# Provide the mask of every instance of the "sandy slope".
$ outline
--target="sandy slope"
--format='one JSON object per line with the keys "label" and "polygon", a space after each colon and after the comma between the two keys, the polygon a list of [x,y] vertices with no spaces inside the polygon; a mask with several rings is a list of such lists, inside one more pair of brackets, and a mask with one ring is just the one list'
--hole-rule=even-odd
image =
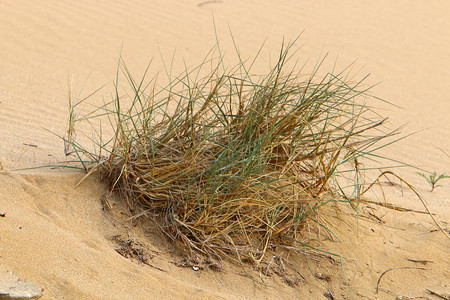
{"label": "sandy slope", "polygon": [[[393,146],[388,153],[393,157],[431,171],[450,172],[450,100],[450,18],[450,4],[445,1],[357,1],[235,1],[227,0],[204,3],[200,1],[69,1],[49,0],[41,1],[1,0],[0,5],[0,162],[8,170],[57,162],[64,159],[62,142],[53,133],[63,135],[66,129],[69,84],[75,94],[86,95],[101,86],[107,85],[97,97],[108,96],[120,52],[133,72],[139,76],[152,57],[156,58],[151,70],[162,70],[160,55],[168,62],[176,48],[174,73],[183,68],[183,58],[190,66],[197,65],[214,43],[213,14],[222,49],[228,53],[234,52],[228,26],[232,31],[241,51],[250,57],[256,53],[267,36],[267,41],[258,66],[264,68],[273,60],[283,36],[290,40],[304,31],[298,43],[301,57],[315,63],[321,52],[328,52],[331,64],[338,58],[338,66],[345,66],[355,60],[354,71],[361,70],[359,74],[371,73],[370,83],[382,82],[373,90],[377,95],[404,109],[390,108],[383,113],[389,116],[392,128],[408,123],[404,133],[418,132]],[[348,297],[376,299],[393,298],[397,295],[435,297],[426,292],[426,288],[450,292],[449,242],[439,232],[430,232],[434,226],[429,218],[412,213],[377,212],[387,223],[383,226],[363,220],[358,233],[342,224],[338,229],[349,244],[329,243],[329,247],[352,259],[346,261],[345,268],[350,284],[350,292],[344,286],[340,267],[322,267],[334,278],[329,284],[309,277],[295,290],[271,278],[266,288],[232,272],[217,274],[176,268],[165,259],[154,261],[170,271],[164,272],[126,260],[116,253],[110,237],[122,231],[101,209],[100,200],[105,191],[93,178],[75,190],[72,185],[83,175],[66,171],[48,170],[40,172],[4,172],[0,174],[0,212],[7,215],[0,219],[0,266],[44,287],[46,298],[215,298],[290,298],[317,298],[329,288],[339,297]],[[429,194],[427,184],[411,168],[397,171],[416,186],[441,222],[450,222],[450,179],[434,192]],[[420,204],[411,192],[392,187],[386,189],[389,201],[421,209]],[[387,268],[423,266],[432,270],[404,269],[390,271],[382,279],[381,286],[391,291],[374,294],[377,279]],[[424,265],[406,259],[433,261]]]}

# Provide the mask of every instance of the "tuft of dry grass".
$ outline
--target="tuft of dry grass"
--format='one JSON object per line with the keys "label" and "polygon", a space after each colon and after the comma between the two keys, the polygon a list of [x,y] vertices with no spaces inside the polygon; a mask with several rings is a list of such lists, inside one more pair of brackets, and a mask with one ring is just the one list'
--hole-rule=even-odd
{"label": "tuft of dry grass", "polygon": [[[124,63],[122,68],[132,91],[131,104],[125,108],[116,83],[114,101],[97,109],[87,116],[79,116],[73,111],[80,102],[72,106],[69,137],[66,142],[90,174],[95,170],[99,170],[112,189],[123,195],[129,207],[155,221],[161,232],[185,251],[191,251],[215,258],[228,257],[258,265],[264,260],[267,252],[279,246],[305,247],[304,224],[310,220],[318,222],[317,212],[323,205],[340,202],[350,203],[356,210],[363,184],[361,160],[383,146],[380,142],[396,133],[380,131],[385,120],[365,104],[371,98],[359,82],[348,82],[344,73],[332,74],[319,78],[316,71],[305,77],[287,68],[292,44],[282,46],[276,65],[264,76],[252,75],[247,63],[240,60],[237,66],[229,70],[225,68],[222,58],[207,60],[197,68],[172,79],[168,87],[157,90],[155,82],[135,81]],[[76,142],[73,132],[75,123],[99,116],[107,116],[114,128],[114,136],[107,142],[101,142],[103,137],[96,138],[97,150],[91,151]],[[198,77],[207,65],[214,65],[206,77]],[[343,191],[351,188],[351,196]]]}

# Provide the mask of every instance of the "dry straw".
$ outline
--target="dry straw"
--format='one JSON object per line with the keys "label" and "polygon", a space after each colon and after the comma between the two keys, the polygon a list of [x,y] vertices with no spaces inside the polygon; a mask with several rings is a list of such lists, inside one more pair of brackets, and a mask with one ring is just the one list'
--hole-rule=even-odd
{"label": "dry straw", "polygon": [[[281,49],[276,65],[264,76],[251,75],[249,64],[241,60],[235,68],[227,71],[221,57],[204,61],[199,67],[171,80],[167,87],[158,90],[155,83],[146,84],[144,79],[135,81],[123,63],[122,68],[132,90],[131,104],[125,108],[116,82],[116,93],[112,102],[101,107],[86,116],[77,116],[75,110],[84,100],[72,105],[69,137],[73,137],[74,124],[101,116],[109,118],[115,133],[109,142],[98,142],[96,151],[89,151],[72,138],[66,139],[67,145],[78,157],[87,171],[99,170],[112,189],[121,194],[131,208],[155,221],[162,233],[186,251],[192,251],[217,258],[229,257],[258,264],[269,250],[278,246],[303,248],[305,244],[304,224],[309,220],[317,220],[316,215],[319,208],[328,203],[347,202],[356,209],[361,190],[361,157],[374,155],[373,151],[384,146],[380,141],[395,134],[378,130],[385,120],[365,104],[370,98],[359,82],[348,82],[344,73],[331,74],[318,78],[317,69],[309,76],[301,76],[292,69],[286,70],[292,44],[288,44]],[[206,77],[199,78],[205,67],[215,65]],[[347,196],[342,181],[352,190]],[[94,140],[102,141],[100,133]]]}

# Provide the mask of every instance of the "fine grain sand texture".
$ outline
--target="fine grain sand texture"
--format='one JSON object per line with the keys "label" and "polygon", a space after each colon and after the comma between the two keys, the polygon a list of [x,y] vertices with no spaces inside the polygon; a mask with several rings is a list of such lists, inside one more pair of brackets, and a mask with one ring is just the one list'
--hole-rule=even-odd
{"label": "fine grain sand texture", "polygon": [[[395,128],[406,124],[403,135],[414,134],[392,145],[385,154],[428,171],[450,172],[450,2],[444,1],[260,1],[173,1],[114,1],[0,0],[0,213],[6,215],[0,218],[0,267],[45,288],[43,299],[233,299],[326,299],[323,293],[332,292],[337,299],[393,299],[397,297],[426,297],[439,300],[426,289],[446,295],[450,294],[450,243],[427,216],[409,212],[376,211],[384,223],[344,218],[336,229],[345,243],[324,241],[325,246],[347,258],[342,264],[311,264],[298,264],[306,278],[295,289],[274,278],[265,278],[263,285],[256,272],[253,280],[241,274],[242,270],[233,266],[220,273],[178,268],[170,260],[157,239],[147,238],[147,242],[159,251],[150,262],[167,273],[122,257],[114,249],[118,247],[110,238],[126,231],[102,210],[102,200],[108,190],[94,176],[74,190],[74,185],[83,177],[83,173],[62,169],[15,171],[10,170],[56,163],[65,159],[63,142],[55,134],[63,136],[67,129],[69,91],[82,97],[103,86],[95,96],[100,103],[103,97],[109,99],[119,57],[123,57],[129,69],[139,78],[153,57],[150,78],[158,72],[165,76],[161,58],[170,64],[173,55],[173,74],[198,64],[216,42],[216,30],[222,50],[232,57],[234,52],[230,29],[241,52],[247,57],[253,57],[267,38],[256,69],[263,70],[275,60],[282,40],[291,40],[298,36],[299,59],[311,68],[318,59],[328,53],[327,66],[345,67],[352,63],[354,72],[361,77],[371,72],[367,84],[378,84],[371,92],[396,106],[380,106],[381,114],[389,117],[390,127]],[[441,225],[448,231],[450,219],[450,179],[444,179],[432,194],[424,179],[412,167],[394,170],[416,187]],[[389,202],[420,210],[424,208],[411,191],[394,186],[385,188],[385,195]],[[314,278],[313,272],[331,275],[331,281]],[[374,293],[380,275],[391,268],[380,280],[378,294]],[[143,233],[136,232],[136,237],[145,238]]]}

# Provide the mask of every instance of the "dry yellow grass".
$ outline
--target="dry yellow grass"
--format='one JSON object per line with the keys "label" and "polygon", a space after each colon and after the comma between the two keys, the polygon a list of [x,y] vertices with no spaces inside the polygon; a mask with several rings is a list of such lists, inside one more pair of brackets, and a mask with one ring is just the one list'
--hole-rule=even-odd
{"label": "dry yellow grass", "polygon": [[[364,104],[369,98],[365,90],[360,90],[361,82],[346,82],[344,73],[330,74],[318,79],[315,71],[303,81],[292,69],[285,71],[292,43],[281,49],[278,61],[266,76],[253,76],[245,62],[241,61],[229,72],[223,66],[223,62],[219,57],[215,68],[203,79],[196,78],[206,63],[173,79],[165,90],[148,89],[143,79],[137,83],[123,63],[123,70],[132,90],[132,104],[124,109],[118,91],[110,106],[103,106],[101,115],[107,115],[115,129],[115,134],[109,143],[98,144],[98,156],[70,139],[66,139],[80,159],[89,158],[92,170],[99,169],[113,189],[124,195],[130,208],[139,208],[139,213],[155,221],[160,231],[186,251],[194,251],[216,258],[230,257],[239,261],[245,260],[257,265],[263,261],[268,250],[287,246],[301,249],[307,244],[302,229],[305,221],[311,220],[326,228],[315,216],[320,207],[328,203],[347,202],[356,210],[362,187],[360,160],[384,144],[377,144],[396,132],[383,133],[380,129],[385,120]],[[79,121],[90,117],[76,119],[74,109],[81,103],[76,103],[71,113],[70,129]],[[344,190],[351,191],[349,196]]]}

